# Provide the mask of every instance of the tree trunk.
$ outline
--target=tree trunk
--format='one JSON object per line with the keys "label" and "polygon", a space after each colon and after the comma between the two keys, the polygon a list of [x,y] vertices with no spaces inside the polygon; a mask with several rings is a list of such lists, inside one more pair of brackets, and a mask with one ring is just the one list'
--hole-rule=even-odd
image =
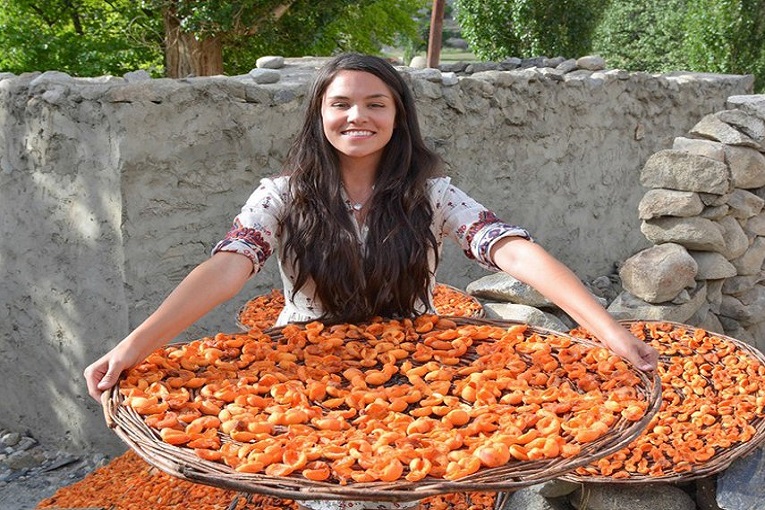
{"label": "tree trunk", "polygon": [[165,45],[165,75],[170,78],[182,78],[190,76],[211,76],[223,73],[222,43],[219,36],[198,40],[194,34],[183,32],[178,19],[173,8],[169,7],[164,11]]}

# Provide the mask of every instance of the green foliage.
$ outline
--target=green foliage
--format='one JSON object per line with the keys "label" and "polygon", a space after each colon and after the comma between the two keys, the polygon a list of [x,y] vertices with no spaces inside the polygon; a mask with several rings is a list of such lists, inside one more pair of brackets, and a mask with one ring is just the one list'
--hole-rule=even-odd
{"label": "green foliage", "polygon": [[629,0],[612,0],[594,34],[593,50],[605,58],[611,67],[652,72],[664,72],[680,70],[734,74],[754,74],[756,79],[755,89],[762,91],[765,85],[765,0],[646,0],[640,3]]}
{"label": "green foliage", "polygon": [[227,33],[224,54],[224,66],[227,74],[237,74],[249,71],[259,56],[270,54],[292,57],[307,55],[323,56],[345,51],[356,51],[368,53],[379,53],[382,46],[396,44],[403,40],[410,40],[418,37],[416,16],[423,6],[425,0],[367,0],[361,1],[331,0],[318,4],[307,1],[294,3],[279,20],[261,21],[255,33],[233,32]]}
{"label": "green foliage", "polygon": [[589,53],[592,33],[607,0],[561,0],[554,2],[547,0],[455,0],[456,17],[462,29],[462,34],[478,57],[487,60],[499,60],[510,56],[525,57],[548,55],[579,56]]}
{"label": "green foliage", "polygon": [[593,51],[606,59],[610,67],[653,72],[664,72],[686,68],[686,60],[682,49],[684,36],[683,26],[686,15],[686,0],[646,0],[639,2],[632,0],[612,0],[593,35]]}
{"label": "green foliage", "polygon": [[142,11],[136,2],[129,0],[113,0],[109,2],[94,0],[32,2],[28,0],[0,0],[0,71],[19,73],[30,71],[60,70],[76,76],[119,75],[138,69],[146,69],[156,75],[161,73],[161,17],[158,22],[151,12]]}
{"label": "green foliage", "polygon": [[219,37],[223,43],[224,69],[227,74],[240,74],[249,71],[258,57],[269,54],[286,56],[327,55],[343,51],[380,52],[381,47],[420,38],[416,18],[429,0],[324,0],[320,2],[305,0],[107,0],[51,0],[44,2],[29,0],[0,0],[0,71],[19,73],[36,70],[60,70],[77,76],[120,75],[132,70],[146,69],[156,76],[163,74],[164,12],[170,12],[178,18],[184,31],[194,34],[197,39]]}
{"label": "green foliage", "polygon": [[686,36],[684,48],[689,68],[698,71],[738,74],[753,74],[756,79],[755,89],[761,92],[765,90],[765,0],[697,0],[689,3],[687,9]]}

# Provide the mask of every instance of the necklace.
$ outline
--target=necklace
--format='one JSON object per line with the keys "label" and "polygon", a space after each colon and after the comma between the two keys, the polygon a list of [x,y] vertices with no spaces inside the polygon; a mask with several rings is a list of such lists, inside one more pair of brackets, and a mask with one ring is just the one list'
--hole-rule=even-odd
{"label": "necklace", "polygon": [[357,212],[361,211],[372,196],[374,192],[374,185],[365,199],[361,201],[357,201],[351,198],[350,194],[347,189],[343,186],[347,198],[347,202],[354,211]]}

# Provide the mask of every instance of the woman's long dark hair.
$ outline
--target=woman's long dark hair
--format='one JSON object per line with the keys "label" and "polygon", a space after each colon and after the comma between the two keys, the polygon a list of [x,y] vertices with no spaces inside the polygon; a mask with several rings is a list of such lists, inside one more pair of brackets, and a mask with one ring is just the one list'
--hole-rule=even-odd
{"label": "woman's long dark hair", "polygon": [[[324,309],[324,321],[347,322],[365,320],[374,316],[401,317],[416,315],[416,301],[428,303],[427,286],[430,276],[428,253],[437,254],[437,242],[431,231],[433,213],[426,191],[426,180],[441,172],[441,159],[425,145],[419,127],[413,95],[400,74],[386,61],[378,57],[356,54],[344,54],[334,58],[320,69],[311,88],[302,129],[292,146],[285,161],[283,173],[290,176],[291,203],[280,225],[285,242],[280,256],[283,263],[296,265],[297,271],[295,290],[301,289],[311,278],[315,283],[315,295]],[[366,248],[359,245],[352,221],[341,195],[342,185],[338,154],[324,135],[321,110],[324,93],[338,72],[346,70],[369,72],[381,79],[389,88],[395,101],[396,113],[392,138],[383,151],[367,216],[368,234]]]}

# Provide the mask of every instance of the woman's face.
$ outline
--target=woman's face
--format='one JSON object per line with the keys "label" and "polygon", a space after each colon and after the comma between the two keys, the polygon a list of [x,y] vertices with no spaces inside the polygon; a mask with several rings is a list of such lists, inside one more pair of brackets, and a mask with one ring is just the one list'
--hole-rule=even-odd
{"label": "woman's face", "polygon": [[338,152],[342,164],[346,169],[350,165],[373,165],[375,169],[385,147],[391,139],[395,123],[396,109],[392,92],[382,80],[373,74],[361,71],[339,71],[327,88],[323,97],[321,110],[324,134],[329,142]]}

